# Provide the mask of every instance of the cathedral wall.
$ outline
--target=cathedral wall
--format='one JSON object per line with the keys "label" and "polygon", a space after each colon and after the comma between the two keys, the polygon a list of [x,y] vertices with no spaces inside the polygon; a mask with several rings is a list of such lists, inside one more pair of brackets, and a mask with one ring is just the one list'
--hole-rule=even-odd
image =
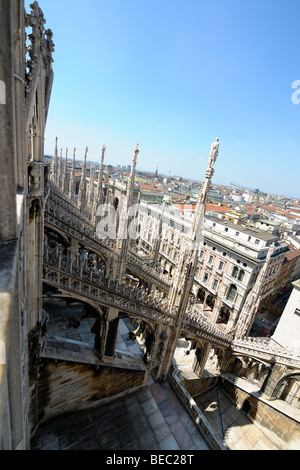
{"label": "cathedral wall", "polygon": [[262,429],[266,428],[274,433],[274,437],[278,436],[282,440],[286,442],[286,448],[281,450],[286,450],[292,447],[292,445],[300,442],[300,424],[298,421],[276,409],[271,404],[252,395],[243,390],[231,383],[223,379],[222,391],[228,394],[231,398],[235,400],[237,407],[245,412],[250,420]]}
{"label": "cathedral wall", "polygon": [[38,400],[39,422],[41,423],[62,414],[75,412],[92,407],[138,389],[142,387],[145,381],[145,371],[136,371],[111,367],[99,366],[62,361],[57,361],[49,359],[44,359],[40,366],[38,396]]}
{"label": "cathedral wall", "polygon": [[190,395],[194,398],[201,394],[217,385],[218,380],[218,376],[204,377],[202,376],[201,378],[186,380],[182,380],[183,385]]}

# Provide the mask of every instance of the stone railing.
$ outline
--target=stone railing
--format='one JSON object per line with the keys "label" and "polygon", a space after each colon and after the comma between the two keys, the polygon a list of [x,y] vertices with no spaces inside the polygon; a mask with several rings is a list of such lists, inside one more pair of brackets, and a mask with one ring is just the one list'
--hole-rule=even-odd
{"label": "stone railing", "polygon": [[228,450],[225,446],[212,427],[204,415],[201,411],[192,397],[188,392],[181,382],[178,369],[177,369],[175,361],[173,361],[173,371],[170,379],[170,383],[176,394],[191,417],[199,430],[201,434],[207,443],[211,450]]}
{"label": "stone railing", "polygon": [[211,342],[228,347],[231,343],[233,339],[233,333],[225,331],[222,327],[212,322],[205,316],[195,307],[187,311],[184,319],[183,330],[192,335]]}
{"label": "stone railing", "polygon": [[90,298],[104,305],[113,306],[130,314],[134,314],[151,320],[172,326],[176,313],[176,309],[172,313],[167,311],[167,299],[162,298],[163,294],[151,295],[142,287],[136,287],[116,280],[112,280],[105,277],[100,270],[93,269],[88,269],[84,263],[79,263],[79,257],[76,261],[72,259],[67,260],[60,252],[57,258],[46,253],[44,261],[44,269],[43,276],[44,282],[59,288],[65,291],[76,293],[81,296]]}
{"label": "stone railing", "polygon": [[234,353],[243,354],[250,356],[259,358],[263,360],[275,362],[294,367],[300,367],[300,351],[295,349],[288,348],[284,348],[274,342],[273,342],[271,338],[249,338],[247,339],[234,339],[232,343],[231,347]]}
{"label": "stone railing", "polygon": [[[94,250],[99,252],[110,258],[117,259],[116,246],[116,240],[107,239],[99,239],[95,232],[95,228],[91,225],[90,220],[82,215],[74,202],[69,200],[53,183],[50,183],[50,195],[48,198],[45,213],[45,221],[72,236],[80,240]],[[129,251],[127,259],[128,268],[135,273],[148,282],[155,285],[163,291],[168,292],[170,287],[170,282],[163,275],[159,273],[151,266],[147,266],[144,260],[134,252]],[[149,264],[149,259],[146,260]]]}
{"label": "stone railing", "polygon": [[[299,352],[283,348],[270,341],[253,338],[245,340],[234,339],[234,330],[225,330],[218,325],[210,321],[207,317],[203,316],[194,305],[186,313],[182,328],[185,333],[225,347],[231,346],[234,353],[246,354],[268,361],[275,361],[293,366],[300,366],[300,359]],[[116,259],[115,240],[100,240],[97,236],[89,218],[83,215],[78,209],[76,203],[70,200],[57,186],[50,182],[50,192],[47,198],[45,217],[45,222],[78,239],[84,244],[97,252],[101,253],[112,259]],[[145,310],[143,314],[140,308],[141,316],[154,319],[154,315],[150,314],[151,309],[159,311],[162,318],[166,315],[163,322],[168,324],[176,312],[169,313],[166,309],[167,301],[160,296],[154,297],[145,291],[141,298],[136,297],[135,287],[129,286],[122,287],[123,283],[118,283],[117,289],[120,294],[125,287],[127,291],[126,298],[133,302],[137,302],[137,298]],[[170,282],[166,280],[164,276],[156,272],[154,268],[147,266],[144,259],[133,250],[128,256],[128,268],[143,279],[159,287],[166,292],[170,286]],[[87,296],[87,291],[95,297],[93,289],[94,277],[90,272],[84,274],[85,279],[80,279],[80,289],[83,289],[82,283],[92,275],[91,288],[85,288]],[[76,279],[76,267],[73,260],[72,268],[70,264],[59,276],[61,284],[63,275],[66,271]],[[116,295],[117,291],[113,291],[113,283],[118,281],[111,281],[107,279],[103,281],[102,290],[108,282],[111,294]],[[132,305],[130,309],[137,314],[137,309]],[[51,264],[58,266],[58,260]],[[114,299],[117,305],[121,300]],[[68,269],[73,269],[72,273]]]}

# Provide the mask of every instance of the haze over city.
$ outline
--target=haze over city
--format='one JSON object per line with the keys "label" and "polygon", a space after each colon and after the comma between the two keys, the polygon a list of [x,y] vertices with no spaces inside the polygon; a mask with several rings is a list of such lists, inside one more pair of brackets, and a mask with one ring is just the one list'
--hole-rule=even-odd
{"label": "haze over city", "polygon": [[[116,0],[104,1],[89,0],[83,3],[76,0],[41,0],[40,5],[51,28],[55,31],[54,84],[45,135],[45,153],[53,155],[56,135],[64,152],[67,147],[70,155],[76,145],[78,159],[83,159],[85,146],[89,147],[88,159],[99,162],[102,144],[107,146],[106,163],[126,165],[130,164],[134,147],[137,142],[141,145],[137,168],[143,170],[175,175],[200,180],[204,178],[210,145],[216,137],[220,137],[220,150],[213,183],[228,184],[233,181],[245,186],[276,194],[299,197],[299,143],[300,105],[292,101],[294,82],[300,78],[297,58],[299,39],[298,22],[300,3],[292,0],[287,2],[271,0],[246,2],[216,0],[208,2],[189,0],[184,2],[169,0],[148,2]],[[26,0],[25,7],[29,9],[30,0]]]}

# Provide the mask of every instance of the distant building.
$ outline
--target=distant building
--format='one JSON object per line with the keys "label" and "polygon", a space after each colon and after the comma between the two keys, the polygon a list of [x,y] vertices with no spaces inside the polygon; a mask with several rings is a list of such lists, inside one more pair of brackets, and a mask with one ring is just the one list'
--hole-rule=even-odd
{"label": "distant building", "polygon": [[290,348],[299,347],[300,341],[300,279],[293,283],[293,289],[292,293],[289,298],[288,302],[280,319],[272,339],[280,344],[280,345],[287,346]]}

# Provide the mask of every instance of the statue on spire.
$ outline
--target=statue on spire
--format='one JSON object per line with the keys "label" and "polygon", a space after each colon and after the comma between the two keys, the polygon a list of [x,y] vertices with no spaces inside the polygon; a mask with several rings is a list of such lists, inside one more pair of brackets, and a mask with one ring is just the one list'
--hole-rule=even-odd
{"label": "statue on spire", "polygon": [[211,144],[210,153],[208,164],[209,168],[212,168],[217,159],[218,155],[219,147],[219,138],[216,138],[216,141]]}
{"label": "statue on spire", "polygon": [[137,159],[138,153],[139,155],[139,148],[138,150],[139,143],[137,143],[134,150],[134,155],[133,160],[136,161]]}

